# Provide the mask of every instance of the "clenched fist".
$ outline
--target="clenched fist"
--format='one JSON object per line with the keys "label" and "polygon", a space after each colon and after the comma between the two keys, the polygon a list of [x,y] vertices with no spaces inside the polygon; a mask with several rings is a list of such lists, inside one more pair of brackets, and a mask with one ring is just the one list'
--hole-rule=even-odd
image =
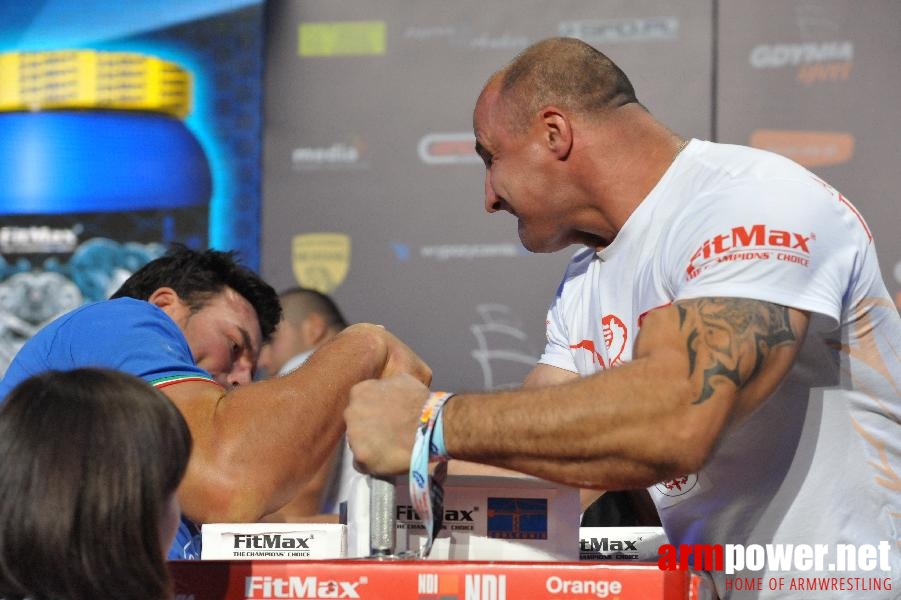
{"label": "clenched fist", "polygon": [[367,380],[353,386],[350,393],[349,403],[344,413],[347,429],[347,439],[353,453],[356,468],[361,472],[379,475],[395,475],[408,472],[410,464],[410,457],[423,406],[430,394],[429,388],[415,377],[405,373],[376,380]]}

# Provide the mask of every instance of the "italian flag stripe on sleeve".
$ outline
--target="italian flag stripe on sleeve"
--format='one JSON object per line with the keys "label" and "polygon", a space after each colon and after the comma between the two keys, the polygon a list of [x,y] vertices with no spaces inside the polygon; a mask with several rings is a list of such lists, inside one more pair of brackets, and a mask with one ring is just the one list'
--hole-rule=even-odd
{"label": "italian flag stripe on sleeve", "polygon": [[199,375],[194,374],[190,375],[174,375],[158,379],[151,381],[151,384],[158,389],[166,387],[170,385],[191,381],[204,382],[219,386],[219,384],[210,378]]}

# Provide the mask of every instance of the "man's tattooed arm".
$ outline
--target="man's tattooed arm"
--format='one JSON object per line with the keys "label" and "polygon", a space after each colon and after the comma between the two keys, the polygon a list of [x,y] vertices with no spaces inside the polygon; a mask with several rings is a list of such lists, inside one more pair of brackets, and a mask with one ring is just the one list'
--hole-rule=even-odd
{"label": "man's tattooed arm", "polygon": [[681,301],[676,304],[679,315],[679,326],[684,337],[689,360],[689,376],[699,382],[699,393],[693,404],[703,403],[713,395],[717,386],[730,385],[739,390],[758,373],[772,350],[781,345],[794,343],[797,338],[791,327],[788,308],[762,301],[734,298],[703,298],[697,300]]}

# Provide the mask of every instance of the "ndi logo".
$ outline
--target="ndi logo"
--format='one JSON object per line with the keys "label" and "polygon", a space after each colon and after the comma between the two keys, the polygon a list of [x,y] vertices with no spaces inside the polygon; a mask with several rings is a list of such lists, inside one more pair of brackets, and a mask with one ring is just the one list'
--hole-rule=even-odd
{"label": "ndi logo", "polygon": [[418,600],[460,600],[459,589],[459,576],[452,574],[424,573],[418,573],[417,583]]}
{"label": "ndi logo", "polygon": [[465,577],[465,600],[506,600],[506,575],[482,574],[467,574]]}

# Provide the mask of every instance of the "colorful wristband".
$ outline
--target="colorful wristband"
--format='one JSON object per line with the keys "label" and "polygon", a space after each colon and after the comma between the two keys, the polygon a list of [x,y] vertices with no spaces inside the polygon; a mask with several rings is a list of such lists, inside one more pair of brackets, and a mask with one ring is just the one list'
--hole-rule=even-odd
{"label": "colorful wristband", "polygon": [[451,458],[447,450],[444,438],[443,426],[444,408],[446,402],[455,395],[452,393],[435,393],[430,398],[430,402],[433,396],[437,396],[433,409],[434,418],[435,422],[432,433],[429,447],[431,459],[443,460],[447,460]]}
{"label": "colorful wristband", "polygon": [[[442,433],[436,446],[435,434],[436,425],[439,421],[444,404],[453,394],[434,391],[424,405],[411,456],[409,476],[409,489],[411,501],[414,509],[421,519],[426,531],[426,540],[420,551],[420,557],[425,558],[429,555],[433,542],[443,524],[443,485],[447,471],[447,456]],[[430,476],[429,465],[431,457],[439,460]]]}

